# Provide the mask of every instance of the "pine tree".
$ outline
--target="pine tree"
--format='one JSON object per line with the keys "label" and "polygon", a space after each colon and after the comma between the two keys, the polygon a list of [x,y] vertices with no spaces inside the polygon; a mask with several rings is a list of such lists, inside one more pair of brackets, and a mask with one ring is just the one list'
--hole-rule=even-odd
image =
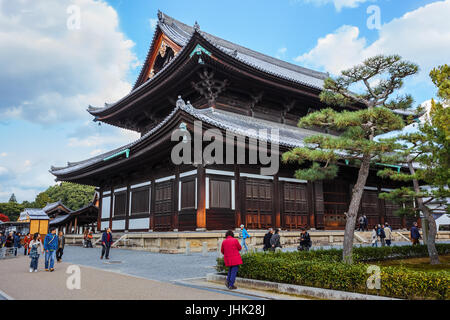
{"label": "pine tree", "polygon": [[12,193],[11,198],[10,196],[9,202],[13,203],[17,203],[17,200],[14,193]]}
{"label": "pine tree", "polygon": [[385,177],[398,181],[412,182],[413,186],[399,188],[387,193],[381,193],[380,197],[403,205],[402,214],[417,215],[418,212],[422,212],[424,216],[423,231],[427,238],[426,241],[431,264],[440,264],[439,258],[435,245],[435,240],[437,232],[435,219],[431,213],[436,212],[441,212],[446,209],[449,213],[447,199],[450,195],[448,186],[450,182],[450,152],[449,148],[450,142],[449,130],[450,120],[450,110],[448,106],[450,95],[450,68],[445,65],[433,70],[430,74],[433,81],[439,89],[437,96],[443,100],[439,102],[432,100],[430,112],[423,123],[419,124],[415,132],[401,134],[387,140],[393,141],[397,140],[395,152],[383,157],[384,162],[408,167],[409,172],[396,172],[388,168],[378,172],[378,176]]}
{"label": "pine tree", "polygon": [[[347,110],[339,112],[331,108],[327,108],[310,114],[299,120],[299,127],[319,127],[338,131],[340,135],[315,135],[304,139],[304,147],[291,150],[283,155],[283,162],[297,162],[302,165],[305,161],[313,162],[310,168],[297,170],[295,174],[298,179],[319,180],[336,178],[338,170],[338,164],[343,161],[347,161],[359,166],[357,180],[352,191],[350,205],[346,214],[346,222],[344,238],[343,261],[347,263],[353,263],[352,253],[355,225],[359,207],[371,164],[379,161],[381,154],[391,151],[393,146],[391,142],[381,142],[373,139],[378,135],[403,128],[405,124],[401,116],[392,111],[411,107],[412,97],[408,95],[391,98],[392,94],[402,87],[404,78],[415,74],[418,70],[418,66],[412,63],[403,61],[399,55],[387,56],[380,55],[367,59],[361,64],[342,72],[340,76],[335,79],[329,78],[325,80],[324,89],[320,96],[322,102],[348,109],[358,106],[360,110],[354,111]],[[359,85],[364,88],[361,93],[355,93],[353,89]]]}

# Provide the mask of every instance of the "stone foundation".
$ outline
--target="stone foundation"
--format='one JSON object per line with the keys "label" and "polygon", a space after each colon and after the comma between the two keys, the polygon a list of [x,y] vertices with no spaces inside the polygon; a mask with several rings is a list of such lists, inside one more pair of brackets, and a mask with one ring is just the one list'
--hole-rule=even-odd
{"label": "stone foundation", "polygon": [[[163,253],[186,253],[186,242],[190,242],[190,252],[202,252],[203,248],[203,243],[206,242],[208,251],[216,251],[224,239],[225,231],[208,231],[204,232],[159,232],[137,233],[113,233],[115,243],[113,247],[141,250]],[[314,246],[319,246],[342,245],[344,236],[344,231],[309,231]],[[299,242],[300,231],[280,231],[282,247],[297,247]],[[263,243],[264,231],[249,231],[251,238],[246,240],[249,248],[260,249],[263,247]],[[354,244],[370,243],[371,232],[355,232]],[[409,231],[403,230],[393,230],[393,242],[400,241],[409,241]],[[66,245],[82,245],[83,235],[67,234],[66,239]],[[437,236],[437,240],[450,240],[450,231],[440,231]],[[101,234],[95,234],[93,240],[93,245],[100,238]],[[96,245],[101,245],[99,241]],[[239,233],[236,230],[235,235]]]}

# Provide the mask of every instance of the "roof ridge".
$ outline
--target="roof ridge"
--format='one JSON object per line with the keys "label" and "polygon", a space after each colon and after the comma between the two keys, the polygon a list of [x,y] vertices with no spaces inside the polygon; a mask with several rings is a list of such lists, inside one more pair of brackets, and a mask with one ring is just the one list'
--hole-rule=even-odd
{"label": "roof ridge", "polygon": [[[242,50],[242,54],[247,54],[255,58],[265,58],[261,60],[271,63],[279,65],[288,69],[321,79],[326,79],[329,75],[327,72],[323,72],[311,69],[288,62],[260,52],[254,50],[230,41],[201,30],[199,30],[199,33],[208,38],[209,40],[217,45],[221,45],[226,47],[228,49],[232,50],[237,48]],[[162,14],[158,14],[159,22],[167,25],[171,24],[174,25],[186,33],[194,33],[194,28],[162,12],[159,12]],[[183,28],[180,28],[180,24]]]}

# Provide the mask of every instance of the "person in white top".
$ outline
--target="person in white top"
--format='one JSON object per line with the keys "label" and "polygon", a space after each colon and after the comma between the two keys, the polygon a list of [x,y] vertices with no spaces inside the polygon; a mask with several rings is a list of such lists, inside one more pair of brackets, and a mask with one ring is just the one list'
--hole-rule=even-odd
{"label": "person in white top", "polygon": [[371,237],[372,241],[372,247],[377,247],[378,240],[377,227],[376,225],[375,225],[372,231]]}
{"label": "person in white top", "polygon": [[36,232],[33,236],[33,239],[29,242],[30,253],[29,255],[31,260],[30,265],[30,272],[37,272],[38,266],[38,262],[40,254],[38,253],[44,253],[44,250],[43,245],[40,238],[40,234]]}
{"label": "person in white top", "polygon": [[384,230],[386,238],[385,239],[386,245],[389,246],[391,245],[392,235],[392,230],[388,223],[386,221],[385,225]]}

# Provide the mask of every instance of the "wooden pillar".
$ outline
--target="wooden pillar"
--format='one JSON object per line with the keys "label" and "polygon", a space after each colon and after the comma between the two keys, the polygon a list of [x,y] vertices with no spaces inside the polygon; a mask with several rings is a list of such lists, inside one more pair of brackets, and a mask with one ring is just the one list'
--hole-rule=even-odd
{"label": "wooden pillar", "polygon": [[325,228],[324,221],[324,205],[323,186],[323,182],[321,181],[317,181],[315,182],[314,183],[314,198],[313,196],[314,204],[314,210],[316,225],[316,229],[323,229]]}
{"label": "wooden pillar", "polygon": [[68,233],[70,234],[74,233],[72,231],[72,220],[69,225],[69,228]]}
{"label": "wooden pillar", "polygon": [[131,184],[127,183],[127,188],[126,203],[126,207],[125,224],[125,231],[128,231],[129,227],[129,218],[131,213],[130,210],[130,189],[131,191],[130,185]]}
{"label": "wooden pillar", "polygon": [[154,229],[154,225],[155,207],[155,193],[156,195],[155,188],[155,180],[152,176],[150,188],[151,197],[150,195],[150,219],[149,230],[153,230]]}
{"label": "wooden pillar", "polygon": [[309,228],[317,228],[316,225],[315,213],[314,202],[314,186],[313,182],[309,181],[307,183],[307,205],[309,216]]}
{"label": "wooden pillar", "polygon": [[172,226],[171,226],[174,231],[178,231],[179,226],[178,221],[178,217],[179,211],[178,213],[179,203],[179,186],[180,176],[179,178],[180,172],[179,174],[180,169],[178,165],[175,168],[175,175],[173,193],[173,200],[174,207],[172,212],[172,216],[171,223],[172,221]]}
{"label": "wooden pillar", "polygon": [[280,228],[281,226],[281,222],[280,201],[279,182],[279,178],[278,173],[274,176],[273,183],[273,204],[274,222],[275,228]]}
{"label": "wooden pillar", "polygon": [[114,187],[111,187],[111,192],[110,196],[111,194],[110,201],[110,213],[109,224],[109,228],[113,229],[112,228],[112,223],[113,211],[114,195]]}
{"label": "wooden pillar", "polygon": [[[101,229],[101,219],[102,215],[103,199],[103,190],[101,189],[99,193],[99,205],[97,221],[97,231],[100,231]],[[93,230],[94,232],[94,229]]]}
{"label": "wooden pillar", "polygon": [[202,165],[198,165],[197,170],[197,188],[198,192],[197,197],[197,205],[196,230],[201,231],[206,230],[206,176],[205,169]]}
{"label": "wooden pillar", "polygon": [[74,230],[77,235],[78,233],[78,228],[77,221],[77,217],[75,217]]}
{"label": "wooden pillar", "polygon": [[[378,207],[379,215],[381,218],[381,222],[383,225],[386,221],[385,222],[386,215],[385,204],[385,200],[379,198],[378,196],[381,192],[381,187],[379,184],[377,187],[378,190],[377,191]],[[388,223],[392,223],[390,222],[388,221]]]}
{"label": "wooden pillar", "polygon": [[240,168],[236,163],[234,166],[234,170],[235,190],[235,227],[237,228],[240,226],[241,222],[241,195],[240,188],[241,190],[240,175]]}

